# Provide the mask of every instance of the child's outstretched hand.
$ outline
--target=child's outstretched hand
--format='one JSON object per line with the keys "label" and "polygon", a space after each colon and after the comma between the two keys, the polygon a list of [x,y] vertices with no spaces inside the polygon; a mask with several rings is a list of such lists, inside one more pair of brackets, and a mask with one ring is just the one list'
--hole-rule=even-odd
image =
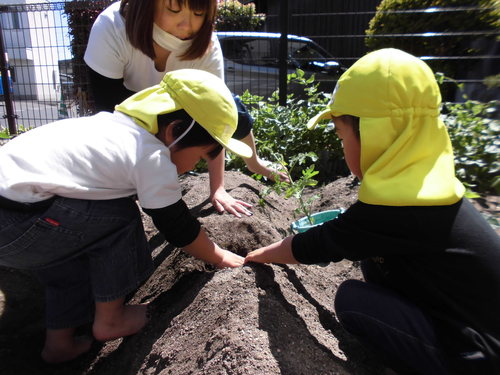
{"label": "child's outstretched hand", "polygon": [[242,266],[244,262],[245,258],[242,257],[234,253],[227,250],[222,250],[223,256],[223,260],[215,265],[218,268],[223,268],[228,267],[233,268]]}
{"label": "child's outstretched hand", "polygon": [[267,259],[265,251],[261,248],[256,250],[255,250],[248,253],[245,258],[244,261],[245,264],[252,262],[259,263],[266,263],[270,262]]}
{"label": "child's outstretched hand", "polygon": [[257,249],[248,253],[245,259],[245,264],[250,262],[265,263],[295,264],[299,263],[294,257],[292,253],[291,243],[292,241],[292,236],[284,239],[268,246]]}

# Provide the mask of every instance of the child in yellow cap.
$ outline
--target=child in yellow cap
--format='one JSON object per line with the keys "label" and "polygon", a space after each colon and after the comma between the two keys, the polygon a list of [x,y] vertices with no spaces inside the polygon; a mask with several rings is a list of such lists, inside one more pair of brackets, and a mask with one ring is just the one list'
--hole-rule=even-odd
{"label": "child in yellow cap", "polygon": [[167,73],[160,84],[139,92],[119,105],[114,113],[103,112],[90,117],[63,120],[42,126],[16,137],[0,148],[0,265],[20,269],[34,270],[46,287],[46,313],[47,335],[41,357],[47,362],[54,363],[70,360],[89,350],[92,340],[74,337],[76,327],[93,321],[93,335],[97,340],[106,341],[136,333],[147,323],[147,305],[125,305],[125,296],[136,289],[152,272],[152,261],[139,210],[134,197],[169,242],[196,257],[220,267],[239,267],[245,259],[212,243],[183,201],[178,175],[192,169],[201,158],[210,159],[219,154],[223,147],[245,157],[251,156],[251,149],[243,143],[231,138],[236,128],[238,112],[231,94],[220,78],[204,71],[187,69]]}
{"label": "child in yellow cap", "polygon": [[349,280],[340,285],[335,298],[335,308],[338,319],[345,328],[379,355],[388,366],[403,374],[500,374],[500,239],[493,229],[463,196],[465,187],[455,178],[452,148],[447,131],[439,116],[441,96],[432,71],[425,63],[413,56],[397,49],[383,49],[365,55],[341,76],[327,109],[307,123],[310,129],[323,119],[333,120],[338,137],[342,139],[345,158],[350,169],[361,181],[358,201],[339,217],[322,225],[249,253],[244,262],[277,263],[304,263],[337,262],[343,259],[361,261],[365,281]]}

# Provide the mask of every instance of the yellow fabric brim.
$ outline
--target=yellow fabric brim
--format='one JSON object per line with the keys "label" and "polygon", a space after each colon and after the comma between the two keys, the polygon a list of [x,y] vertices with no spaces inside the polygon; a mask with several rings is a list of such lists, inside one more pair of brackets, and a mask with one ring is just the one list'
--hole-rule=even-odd
{"label": "yellow fabric brim", "polygon": [[306,127],[310,130],[314,128],[320,121],[325,120],[331,118],[332,113],[330,109],[327,109],[319,113],[308,121]]}
{"label": "yellow fabric brim", "polygon": [[242,142],[233,138],[230,138],[228,142],[224,142],[218,137],[211,134],[213,138],[217,140],[224,148],[232,152],[241,157],[245,158],[249,158],[253,155],[253,151],[252,150],[249,146]]}

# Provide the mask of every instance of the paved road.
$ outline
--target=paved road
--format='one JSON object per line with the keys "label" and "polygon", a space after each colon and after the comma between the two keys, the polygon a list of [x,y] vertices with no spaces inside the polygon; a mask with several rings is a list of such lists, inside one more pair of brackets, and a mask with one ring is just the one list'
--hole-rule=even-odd
{"label": "paved road", "polygon": [[[66,106],[66,108],[58,102],[42,102],[31,100],[16,100],[14,103],[14,111],[17,116],[16,123],[17,126],[30,127],[35,127],[66,117],[77,117],[75,106]],[[8,128],[8,123],[6,117],[6,110],[4,101],[0,101],[0,128]]]}

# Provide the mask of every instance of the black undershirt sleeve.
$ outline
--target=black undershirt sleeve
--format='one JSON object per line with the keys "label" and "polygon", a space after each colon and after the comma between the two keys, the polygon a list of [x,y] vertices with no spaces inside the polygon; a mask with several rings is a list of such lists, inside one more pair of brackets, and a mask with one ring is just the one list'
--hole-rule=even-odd
{"label": "black undershirt sleeve", "polygon": [[447,242],[447,236],[460,203],[448,206],[392,206],[370,205],[358,201],[337,218],[295,236],[292,241],[292,251],[295,258],[301,263],[308,264],[331,261],[335,262],[345,259],[356,261],[372,257],[421,255],[426,254],[443,252]]}
{"label": "black undershirt sleeve", "polygon": [[179,201],[169,206],[157,209],[143,209],[143,211],[151,217],[156,227],[164,236],[167,241],[177,247],[183,247],[193,242],[196,238],[201,230],[201,226],[197,219],[191,215],[187,206],[181,198]]}
{"label": "black undershirt sleeve", "polygon": [[124,86],[123,79],[111,79],[100,74],[89,68],[89,79],[95,105],[96,112],[103,111],[113,112],[115,106],[123,101],[135,93]]}

